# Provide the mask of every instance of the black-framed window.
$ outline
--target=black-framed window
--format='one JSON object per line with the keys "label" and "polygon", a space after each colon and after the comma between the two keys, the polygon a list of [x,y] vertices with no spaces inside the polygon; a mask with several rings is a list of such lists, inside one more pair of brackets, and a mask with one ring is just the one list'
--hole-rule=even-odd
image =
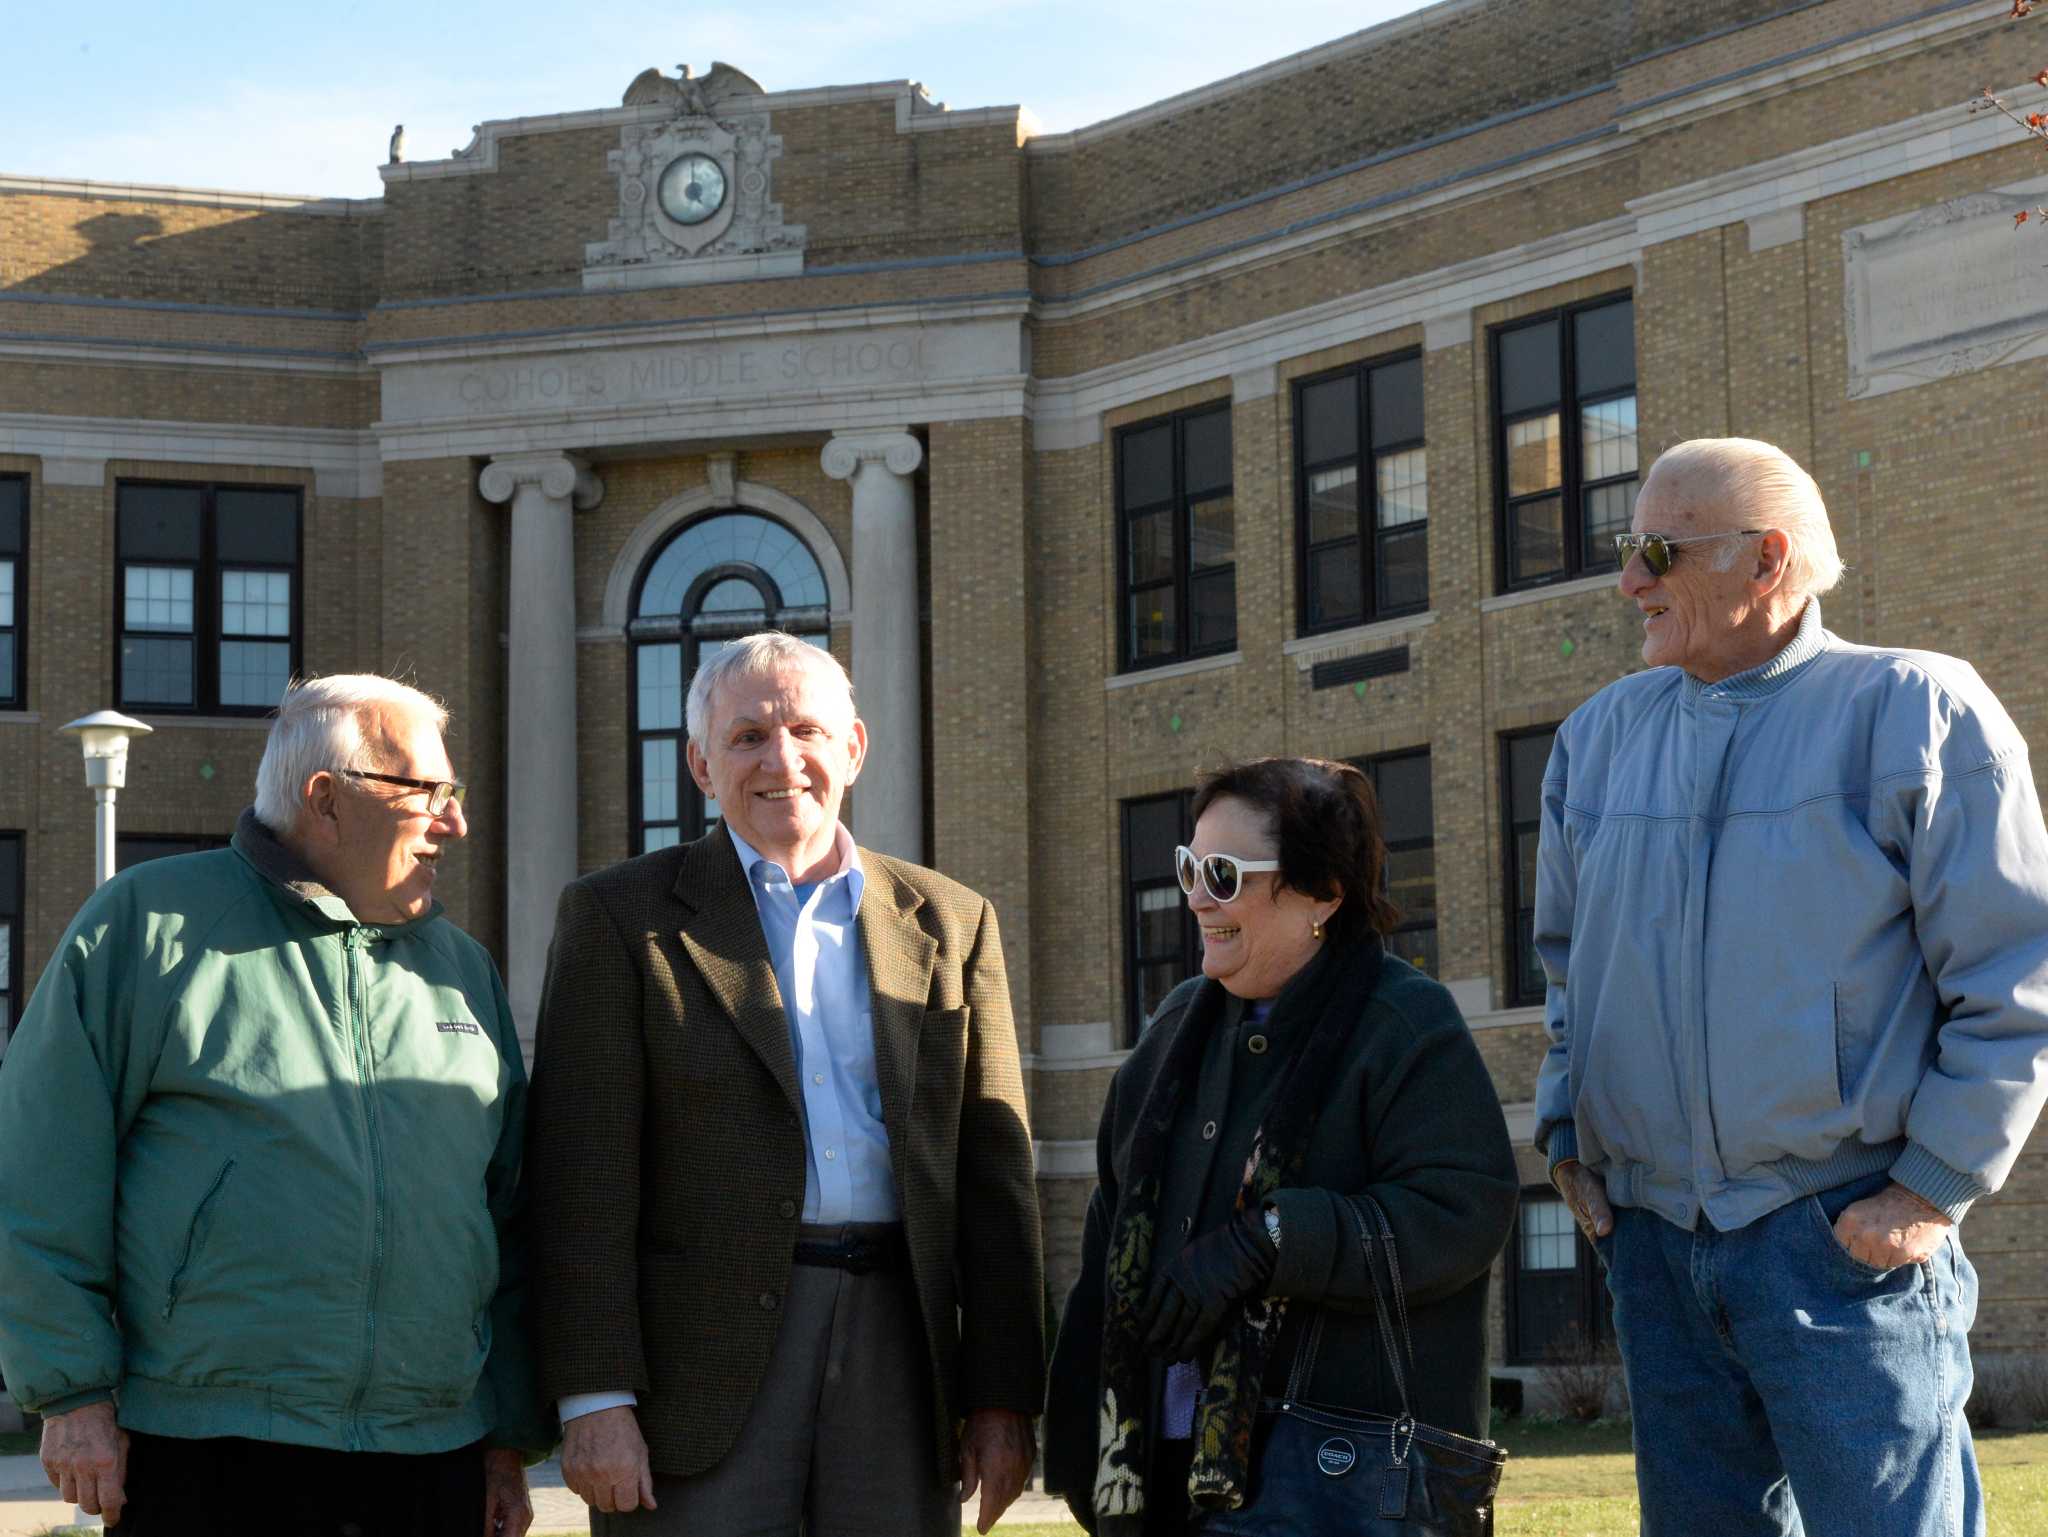
{"label": "black-framed window", "polygon": [[1511,734],[1502,738],[1502,789],[1505,817],[1506,882],[1505,913],[1509,926],[1510,1004],[1525,1005],[1543,1002],[1546,989],[1545,976],[1533,942],[1538,847],[1540,838],[1542,781],[1556,732],[1555,726]]}
{"label": "black-framed window", "polygon": [[28,484],[26,477],[0,475],[0,705],[19,707],[26,697],[26,665],[23,639],[26,631]]}
{"label": "black-framed window", "polygon": [[1611,1337],[1609,1304],[1596,1253],[1578,1230],[1566,1203],[1548,1185],[1524,1189],[1519,1206],[1515,1233],[1508,1250],[1508,1322],[1506,1352],[1511,1364],[1532,1364],[1577,1358],[1585,1351],[1598,1348]]}
{"label": "black-framed window", "polygon": [[638,854],[698,838],[718,819],[718,805],[696,789],[685,760],[685,699],[694,672],[733,639],[768,628],[785,631],[829,649],[829,597],[823,572],[809,546],[782,523],[751,511],[724,511],[683,525],[651,554],[637,580],[628,631],[631,655],[629,690],[629,848]]}
{"label": "black-framed window", "polygon": [[1401,911],[1400,923],[1387,940],[1388,950],[1434,978],[1439,972],[1430,751],[1426,748],[1361,760],[1358,765],[1373,783],[1380,809],[1383,835],[1387,846],[1386,883],[1388,894]]}
{"label": "black-framed window", "polygon": [[1420,354],[1411,354],[1359,364],[1299,382],[1295,388],[1297,520],[1297,605],[1299,634],[1313,634],[1427,609],[1429,595],[1427,558],[1428,486]]}
{"label": "black-framed window", "polygon": [[221,849],[229,846],[231,839],[228,834],[141,834],[119,833],[116,839],[116,871],[120,872],[150,860]]}
{"label": "black-framed window", "polygon": [[0,832],[0,1051],[4,1051],[22,1001],[23,969],[21,926],[24,904],[23,834],[17,832]]}
{"label": "black-framed window", "polygon": [[1492,333],[1496,466],[1501,591],[1522,589],[1612,569],[1612,535],[1628,529],[1638,481],[1634,323],[1632,295],[1611,296],[1497,328]]}
{"label": "black-framed window", "polygon": [[301,493],[294,488],[124,482],[117,487],[116,694],[122,707],[169,713],[261,715],[275,708],[301,661]]}
{"label": "black-framed window", "polygon": [[1235,538],[1230,405],[1226,403],[1189,410],[1119,431],[1115,440],[1119,584],[1119,659],[1121,670],[1132,671],[1232,650],[1237,642],[1235,587]]}
{"label": "black-framed window", "polygon": [[1200,968],[1199,933],[1175,874],[1174,849],[1192,840],[1192,791],[1183,791],[1123,801],[1122,808],[1127,1045],[1132,1044],[1168,991]]}

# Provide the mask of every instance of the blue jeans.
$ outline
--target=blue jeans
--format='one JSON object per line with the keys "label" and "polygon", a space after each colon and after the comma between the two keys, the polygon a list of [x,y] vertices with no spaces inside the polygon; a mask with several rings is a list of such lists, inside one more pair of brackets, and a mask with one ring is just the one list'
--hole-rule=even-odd
{"label": "blue jeans", "polygon": [[1851,1202],[1885,1187],[1882,1173],[1813,1197],[1800,1198],[1737,1231],[1683,1230],[1645,1209],[1616,1208],[1614,1232],[1600,1243],[1631,1402],[1644,1537],[1984,1537],[1985,1519],[1972,1439],[1962,1411],[1973,1380],[1966,1335],[1976,1311],[1977,1279],[1954,1230],[1929,1262],[1879,1272],[1847,1254],[1831,1232],[1834,1219]]}

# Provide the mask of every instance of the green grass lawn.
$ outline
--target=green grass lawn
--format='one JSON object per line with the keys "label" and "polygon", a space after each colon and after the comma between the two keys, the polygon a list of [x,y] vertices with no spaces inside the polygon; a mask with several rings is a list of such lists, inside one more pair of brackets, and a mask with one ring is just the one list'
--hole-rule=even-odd
{"label": "green grass lawn", "polygon": [[[1495,1520],[1499,1537],[1638,1537],[1639,1520],[1628,1426],[1609,1424],[1584,1426],[1522,1418],[1496,1428],[1495,1435],[1511,1452]],[[1978,1436],[1978,1455],[1985,1482],[1990,1537],[2048,1537],[2048,1430],[2027,1433],[1993,1432]],[[1070,1524],[998,1527],[999,1537],[1082,1537],[1080,1527]]]}

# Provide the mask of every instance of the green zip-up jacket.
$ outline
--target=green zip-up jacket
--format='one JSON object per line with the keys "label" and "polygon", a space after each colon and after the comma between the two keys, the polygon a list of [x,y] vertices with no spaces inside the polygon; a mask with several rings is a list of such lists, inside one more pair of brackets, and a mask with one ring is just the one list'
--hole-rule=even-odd
{"label": "green zip-up jacket", "polygon": [[486,951],[433,910],[401,926],[364,925],[246,811],[230,849],[149,862],[111,880],[77,914],[33,993],[0,1066],[0,1369],[18,1402],[47,1416],[115,1396],[123,1426],[178,1437],[234,1436],[347,1450],[427,1454],[478,1442],[542,1452],[555,1437],[539,1401],[527,1332],[519,1182],[526,1076],[501,983]]}

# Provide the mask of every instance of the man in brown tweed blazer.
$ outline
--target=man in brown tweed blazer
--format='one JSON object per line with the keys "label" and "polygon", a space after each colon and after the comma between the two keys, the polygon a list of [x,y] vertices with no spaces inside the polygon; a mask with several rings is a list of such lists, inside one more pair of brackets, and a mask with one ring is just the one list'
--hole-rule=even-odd
{"label": "man in brown tweed blazer", "polygon": [[996,914],[983,898],[937,873],[853,846],[837,815],[867,745],[844,672],[827,653],[783,635],[756,635],[722,649],[693,678],[686,711],[691,774],[724,820],[708,837],[603,869],[564,889],[543,1000],[529,1131],[543,1376],[564,1417],[563,1477],[592,1507],[593,1533],[952,1535],[978,1485],[982,1533],[1021,1490],[1034,1454],[1031,1421],[1042,1396],[1042,1266],[1029,1136]]}

